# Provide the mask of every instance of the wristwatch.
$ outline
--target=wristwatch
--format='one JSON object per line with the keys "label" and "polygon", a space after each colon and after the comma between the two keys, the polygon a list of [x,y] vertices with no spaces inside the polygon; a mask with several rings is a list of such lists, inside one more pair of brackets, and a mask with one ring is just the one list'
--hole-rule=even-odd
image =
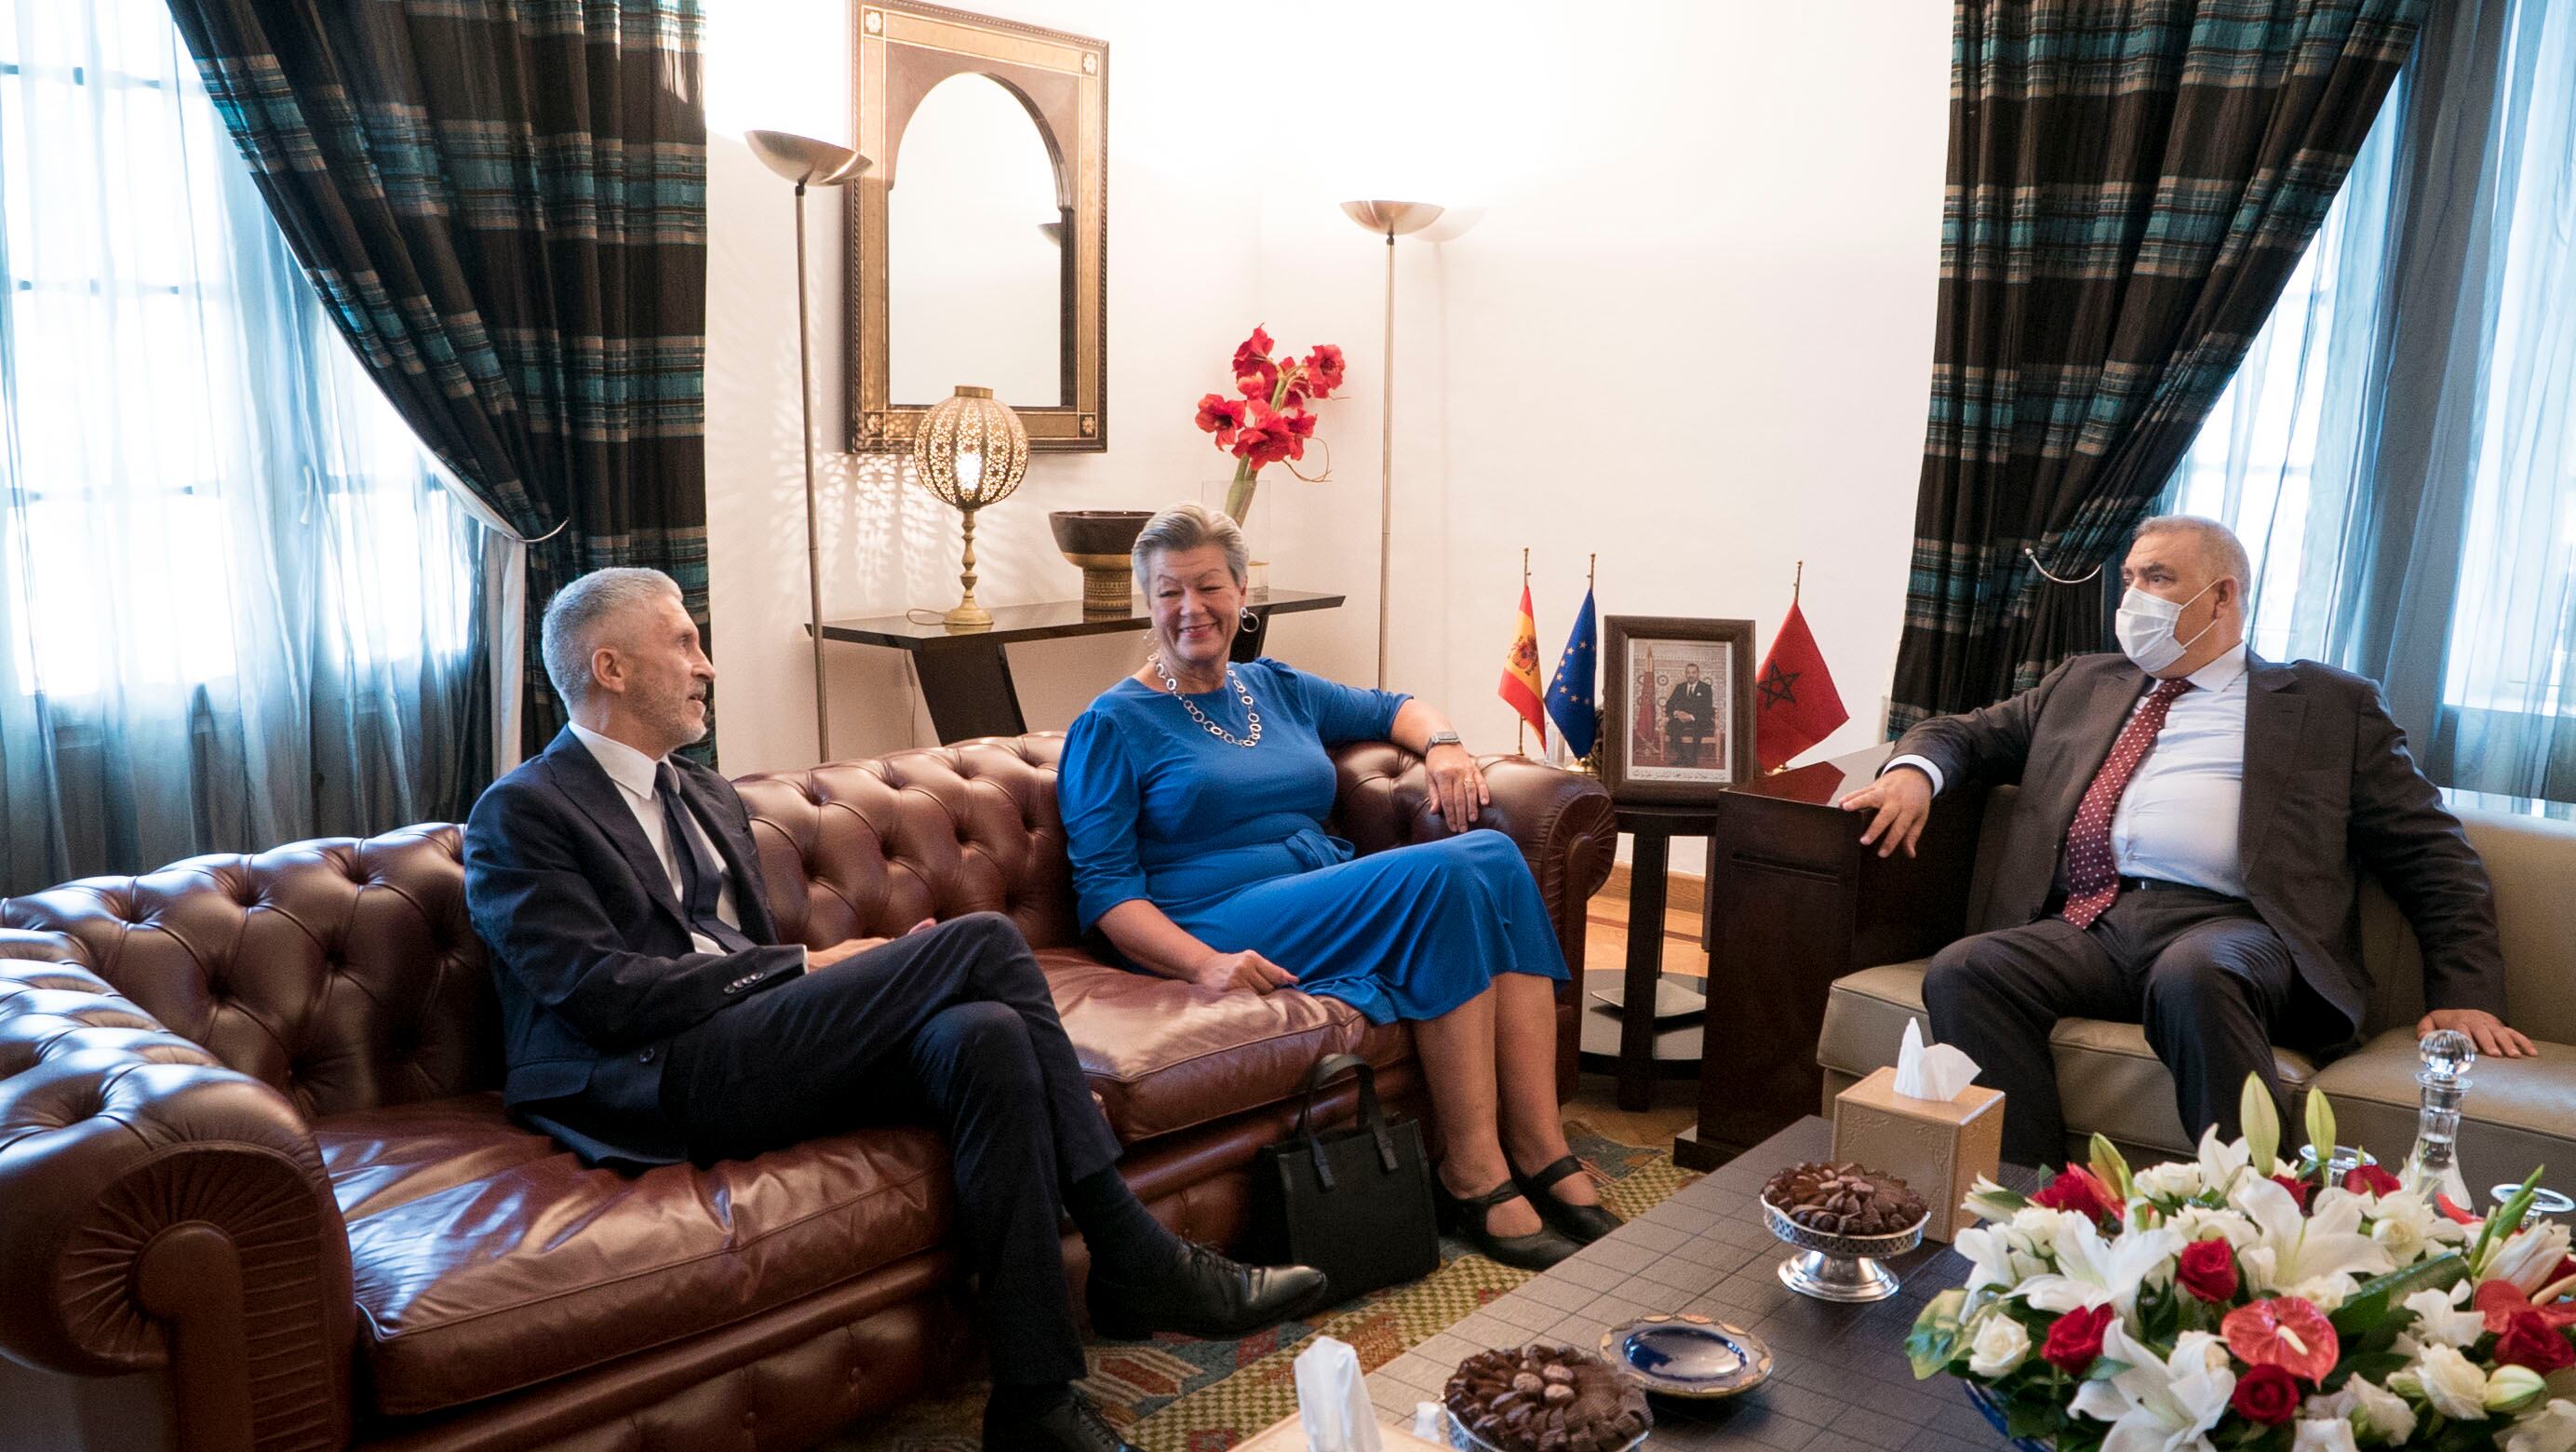
{"label": "wristwatch", "polygon": [[1423,751],[1424,756],[1431,750],[1444,745],[1463,745],[1461,736],[1453,730],[1444,730],[1433,734],[1427,741]]}

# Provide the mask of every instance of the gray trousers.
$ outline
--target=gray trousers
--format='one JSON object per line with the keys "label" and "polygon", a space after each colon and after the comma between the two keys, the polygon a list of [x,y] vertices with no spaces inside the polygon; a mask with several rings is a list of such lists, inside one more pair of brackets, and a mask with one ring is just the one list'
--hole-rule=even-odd
{"label": "gray trousers", "polygon": [[2055,917],[1959,940],[1935,955],[1922,987],[1936,1040],[1961,1048],[1981,1066],[1978,1082],[2006,1093],[2003,1159],[2025,1165],[2056,1165],[2065,1154],[2065,1129],[2049,1038],[2061,1016],[2140,1022],[2151,1046],[2173,1075],[2181,1121],[2193,1141],[2211,1124],[2227,1139],[2238,1134],[2238,1108],[2246,1074],[2257,1075],[2287,1114],[2270,1045],[2310,1048],[2343,1041],[2352,1028],[2301,982],[2288,948],[2247,902],[2193,887],[2126,889],[2088,930]]}

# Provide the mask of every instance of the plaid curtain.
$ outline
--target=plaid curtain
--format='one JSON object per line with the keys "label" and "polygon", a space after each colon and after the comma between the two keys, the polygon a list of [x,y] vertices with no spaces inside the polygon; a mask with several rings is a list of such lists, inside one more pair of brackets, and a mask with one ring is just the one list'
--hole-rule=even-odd
{"label": "plaid curtain", "polygon": [[[1960,0],[1954,7],[1953,87],[1936,348],[1905,625],[1892,693],[1891,736],[1929,715],[1975,708],[2029,687],[2066,656],[2103,647],[2106,591],[2116,595],[2117,555],[2180,461],[2314,234],[2413,43],[2425,0]],[[2076,587],[2043,576],[2079,577],[2109,567]]]}
{"label": "plaid curtain", "polygon": [[300,261],[348,339],[409,424],[476,498],[531,544],[527,556],[522,745],[539,748],[564,718],[539,662],[538,616],[557,586],[605,565],[654,566],[674,576],[702,630],[707,622],[703,424],[704,288],[707,242],[699,0],[170,0],[213,99]]}

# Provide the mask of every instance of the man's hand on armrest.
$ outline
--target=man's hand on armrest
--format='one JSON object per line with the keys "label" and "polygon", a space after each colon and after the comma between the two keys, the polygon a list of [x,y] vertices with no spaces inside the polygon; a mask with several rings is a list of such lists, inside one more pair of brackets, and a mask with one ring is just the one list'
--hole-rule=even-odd
{"label": "man's hand on armrest", "polygon": [[[806,968],[808,972],[820,971],[891,941],[882,937],[861,937],[842,941],[824,948],[809,950]],[[927,930],[938,925],[935,918],[925,918],[907,930],[905,936],[910,936]]]}
{"label": "man's hand on armrest", "polygon": [[1840,804],[1845,811],[1873,811],[1875,815],[1860,839],[1863,846],[1877,844],[1880,857],[1888,857],[1901,846],[1907,856],[1913,857],[1933,800],[1934,786],[1928,774],[1910,765],[1891,770],[1869,785],[1847,795]]}
{"label": "man's hand on armrest", "polygon": [[2507,1026],[2494,1014],[2479,1009],[2444,1009],[2427,1012],[2416,1026],[2415,1033],[2419,1040],[2425,1035],[2440,1029],[2456,1030],[2468,1034],[2481,1054],[2493,1057],[2516,1058],[2535,1055],[2536,1049],[2527,1036]]}

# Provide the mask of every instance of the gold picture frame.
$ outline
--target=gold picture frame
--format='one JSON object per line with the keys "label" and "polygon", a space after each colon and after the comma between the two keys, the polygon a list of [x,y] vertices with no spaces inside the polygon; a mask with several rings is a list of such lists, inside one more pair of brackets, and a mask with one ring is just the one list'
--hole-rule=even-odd
{"label": "gold picture frame", "polygon": [[1703,806],[1758,775],[1754,747],[1754,624],[1751,620],[1613,615],[1603,617],[1604,647],[1601,658],[1605,686],[1601,752],[1603,783],[1618,802]]}
{"label": "gold picture frame", "polygon": [[930,88],[957,74],[982,74],[1005,86],[1026,107],[1055,163],[1059,207],[1067,215],[1060,329],[1069,396],[1061,404],[1013,404],[1034,451],[1098,451],[1106,449],[1106,122],[1107,42],[928,4],[865,0],[857,7],[853,84],[857,149],[876,163],[847,187],[850,447],[859,452],[908,449],[933,402],[897,404],[890,397],[888,207],[904,128]]}

